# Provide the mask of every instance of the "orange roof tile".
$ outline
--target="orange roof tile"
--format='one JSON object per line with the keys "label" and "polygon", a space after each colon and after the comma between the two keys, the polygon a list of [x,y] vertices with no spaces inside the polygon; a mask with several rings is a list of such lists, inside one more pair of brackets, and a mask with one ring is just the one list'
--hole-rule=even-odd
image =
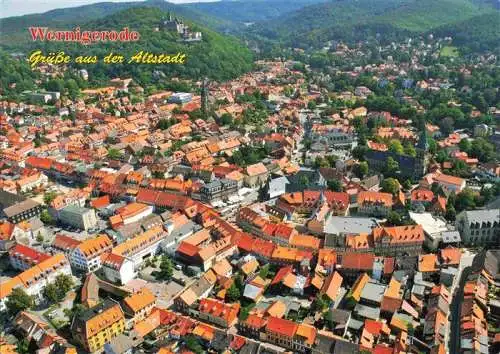
{"label": "orange roof tile", "polygon": [[91,337],[102,331],[104,329],[110,327],[114,323],[124,319],[123,313],[118,303],[115,305],[97,314],[86,322],[86,334],[87,338]]}
{"label": "orange roof tile", "polygon": [[367,273],[363,273],[358,277],[350,291],[351,296],[357,301],[359,302],[360,300],[362,291],[370,279],[370,277]]}
{"label": "orange roof tile", "polygon": [[266,331],[275,333],[285,337],[292,338],[295,334],[298,328],[298,324],[292,321],[287,320],[274,317],[269,317],[268,322],[266,326]]}
{"label": "orange roof tile", "polygon": [[440,257],[443,264],[450,265],[457,265],[460,263],[461,255],[461,250],[457,248],[452,247],[448,247],[440,250]]}
{"label": "orange roof tile", "polygon": [[127,297],[123,300],[125,305],[129,308],[135,313],[139,312],[144,308],[149,306],[155,303],[156,299],[155,295],[147,288],[142,288],[138,292]]}
{"label": "orange roof tile", "polygon": [[336,297],[338,296],[338,292],[341,286],[343,279],[343,278],[339,273],[335,271],[335,272],[329,275],[325,280],[325,282],[322,289],[321,288],[320,294],[324,294],[328,296],[331,300],[335,301]]}
{"label": "orange roof tile", "polygon": [[80,250],[87,258],[90,258],[105,251],[105,250],[110,248],[112,245],[112,241],[108,236],[104,235],[100,235],[92,239],[88,239],[79,244],[76,248]]}
{"label": "orange roof tile", "polygon": [[278,318],[282,318],[285,315],[287,308],[286,304],[278,300],[274,302],[264,311],[268,314],[268,315],[274,317]]}
{"label": "orange roof tile", "polygon": [[436,268],[437,260],[437,255],[433,254],[427,254],[425,255],[421,255],[419,256],[418,269],[420,272],[433,272],[437,270]]}
{"label": "orange roof tile", "polygon": [[393,198],[392,194],[388,193],[368,191],[363,191],[359,193],[358,198],[358,205],[371,204],[382,204],[387,207],[392,207],[393,203]]}
{"label": "orange roof tile", "polygon": [[382,238],[386,237],[390,239],[390,243],[409,243],[424,242],[425,237],[422,225],[408,225],[406,226],[382,227],[373,228],[372,234],[373,232],[373,237],[376,242],[380,242]]}
{"label": "orange roof tile", "polygon": [[317,331],[315,327],[301,323],[300,323],[297,328],[295,335],[299,337],[302,337],[307,344],[312,346],[314,343],[317,333]]}
{"label": "orange roof tile", "polygon": [[263,163],[256,163],[258,164],[251,165],[246,168],[246,171],[249,176],[256,176],[262,174],[264,174],[268,172],[266,168]]}

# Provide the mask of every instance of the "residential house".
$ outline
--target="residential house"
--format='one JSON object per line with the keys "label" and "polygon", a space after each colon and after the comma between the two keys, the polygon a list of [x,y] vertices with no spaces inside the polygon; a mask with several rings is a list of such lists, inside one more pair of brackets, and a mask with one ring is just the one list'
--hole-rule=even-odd
{"label": "residential house", "polygon": [[125,318],[122,310],[119,304],[109,299],[85,311],[78,316],[75,316],[71,325],[71,330],[74,340],[86,350],[90,352],[95,352],[101,350],[106,343],[110,342],[113,338],[118,336],[125,331]]}
{"label": "residential house", "polygon": [[155,226],[135,237],[129,239],[113,248],[111,253],[128,258],[132,261],[136,270],[141,267],[145,260],[154,256],[160,252],[161,244],[167,234],[164,230],[162,226]]}
{"label": "residential house", "polygon": [[238,189],[238,185],[237,181],[229,179],[224,178],[222,179],[217,179],[209,183],[202,185],[198,192],[200,200],[204,202],[213,203],[213,202],[225,200],[234,195],[237,195]]}
{"label": "residential house", "polygon": [[24,198],[23,196],[0,190],[0,217],[3,216],[7,218],[9,222],[18,223],[22,221],[27,220],[40,215],[42,211],[42,205],[34,200]]}
{"label": "residential house", "polygon": [[95,271],[101,267],[102,263],[102,255],[108,252],[112,249],[113,244],[110,238],[105,235],[100,235],[98,236],[84,241],[74,248],[70,255],[70,262],[72,267],[83,272],[87,273]]}
{"label": "residential house", "polygon": [[427,175],[420,181],[420,185],[424,188],[430,189],[433,183],[437,183],[446,193],[452,193],[458,194],[466,187],[466,183],[465,179],[458,177],[447,175],[442,173],[438,171],[439,172],[432,173]]}
{"label": "residential house", "polygon": [[264,164],[260,162],[256,164],[248,166],[246,169],[245,184],[249,187],[254,188],[262,185],[266,183],[269,176],[269,173],[267,169]]}
{"label": "residential house", "polygon": [[102,268],[104,275],[108,281],[122,285],[128,284],[128,282],[136,277],[136,272],[134,268],[134,263],[132,259],[119,255],[110,252],[102,256]]}
{"label": "residential house", "polygon": [[127,297],[123,300],[122,305],[123,312],[126,318],[126,324],[127,328],[130,328],[141,321],[143,321],[150,314],[154,307],[156,303],[156,297],[148,288],[144,287],[135,293]]}
{"label": "residential house", "polygon": [[209,298],[204,298],[199,301],[199,305],[197,310],[191,309],[189,310],[189,314],[193,317],[213,323],[224,328],[228,328],[233,326],[237,321],[240,308],[240,303],[227,304],[221,301],[215,299]]}
{"label": "residential house", "polygon": [[378,255],[389,256],[412,256],[420,254],[422,250],[422,246],[424,242],[425,238],[423,229],[421,225],[407,225],[409,226],[381,227],[373,229],[373,237],[375,253]]}
{"label": "residential house", "polygon": [[63,254],[59,253],[44,260],[32,267],[24,271],[15,277],[9,279],[0,283],[0,311],[4,311],[6,308],[6,302],[13,289],[19,287],[23,288],[27,294],[33,296],[36,303],[37,303],[44,299],[43,290],[48,284],[54,282],[56,277],[61,274],[68,275],[72,275],[70,265],[67,259]]}
{"label": "residential house", "polygon": [[393,203],[393,198],[392,194],[388,193],[367,191],[363,191],[358,194],[357,205],[358,203],[358,213],[362,215],[374,216],[379,217],[386,217],[392,209]]}
{"label": "residential house", "polygon": [[21,244],[16,244],[13,248],[9,250],[9,258],[11,266],[15,269],[24,271],[51,257],[46,254],[40,252],[35,249],[25,246]]}

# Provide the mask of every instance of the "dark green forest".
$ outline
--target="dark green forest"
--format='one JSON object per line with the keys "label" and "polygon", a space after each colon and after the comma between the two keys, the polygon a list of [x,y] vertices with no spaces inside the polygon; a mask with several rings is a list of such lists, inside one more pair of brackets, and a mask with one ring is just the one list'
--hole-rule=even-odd
{"label": "dark green forest", "polygon": [[[202,32],[203,41],[187,43],[181,41],[181,37],[175,32],[164,30],[155,31],[162,19],[168,16],[167,12],[160,11],[156,8],[143,7],[133,8],[81,25],[82,30],[105,30],[115,29],[119,32],[124,26],[139,32],[141,36],[140,40],[136,42],[117,42],[97,43],[86,46],[79,43],[55,42],[26,42],[18,45],[16,49],[26,53],[39,48],[45,54],[62,50],[74,58],[79,55],[96,56],[101,59],[97,64],[73,64],[77,68],[86,68],[89,72],[90,81],[102,84],[112,77],[133,76],[139,84],[152,83],[154,70],[161,71],[166,77],[177,76],[187,78],[198,79],[207,76],[214,80],[225,80],[236,77],[252,68],[252,54],[237,38],[225,36],[203,27],[189,23],[191,30]],[[102,58],[111,52],[117,53],[129,58],[140,51],[150,52],[156,54],[168,54],[185,53],[187,57],[187,64],[165,64],[161,65],[145,64],[119,64],[107,65],[102,62]]]}

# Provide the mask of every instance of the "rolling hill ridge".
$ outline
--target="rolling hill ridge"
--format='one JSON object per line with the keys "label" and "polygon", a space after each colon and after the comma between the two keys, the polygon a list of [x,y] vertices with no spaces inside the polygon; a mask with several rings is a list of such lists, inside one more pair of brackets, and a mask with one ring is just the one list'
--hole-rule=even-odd
{"label": "rolling hill ridge", "polygon": [[[470,27],[462,30],[478,33],[487,30],[483,23],[478,23],[472,19],[480,19],[482,15],[493,21],[497,18],[499,11],[488,1],[472,0],[335,0],[327,2],[308,6],[274,20],[259,23],[248,31],[250,36],[262,37],[279,41],[285,45],[304,48],[309,47],[321,47],[329,40],[357,41],[379,34],[382,39],[391,40],[413,34],[425,34],[438,29],[444,34],[448,27],[452,33],[453,27],[466,22]],[[500,22],[490,22],[493,32],[497,27],[497,33],[500,33]],[[468,36],[462,36],[464,40]]]}

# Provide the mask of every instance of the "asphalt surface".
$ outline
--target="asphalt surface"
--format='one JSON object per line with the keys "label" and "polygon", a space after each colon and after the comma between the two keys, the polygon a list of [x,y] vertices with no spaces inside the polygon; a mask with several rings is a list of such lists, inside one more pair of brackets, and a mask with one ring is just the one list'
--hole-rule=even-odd
{"label": "asphalt surface", "polygon": [[464,297],[464,287],[467,280],[471,273],[480,271],[484,264],[485,254],[485,249],[475,256],[472,262],[472,265],[464,268],[461,274],[460,280],[457,287],[450,306],[450,315],[449,319],[450,325],[449,329],[450,333],[448,346],[449,350],[448,353],[460,353],[460,329],[461,307]]}

